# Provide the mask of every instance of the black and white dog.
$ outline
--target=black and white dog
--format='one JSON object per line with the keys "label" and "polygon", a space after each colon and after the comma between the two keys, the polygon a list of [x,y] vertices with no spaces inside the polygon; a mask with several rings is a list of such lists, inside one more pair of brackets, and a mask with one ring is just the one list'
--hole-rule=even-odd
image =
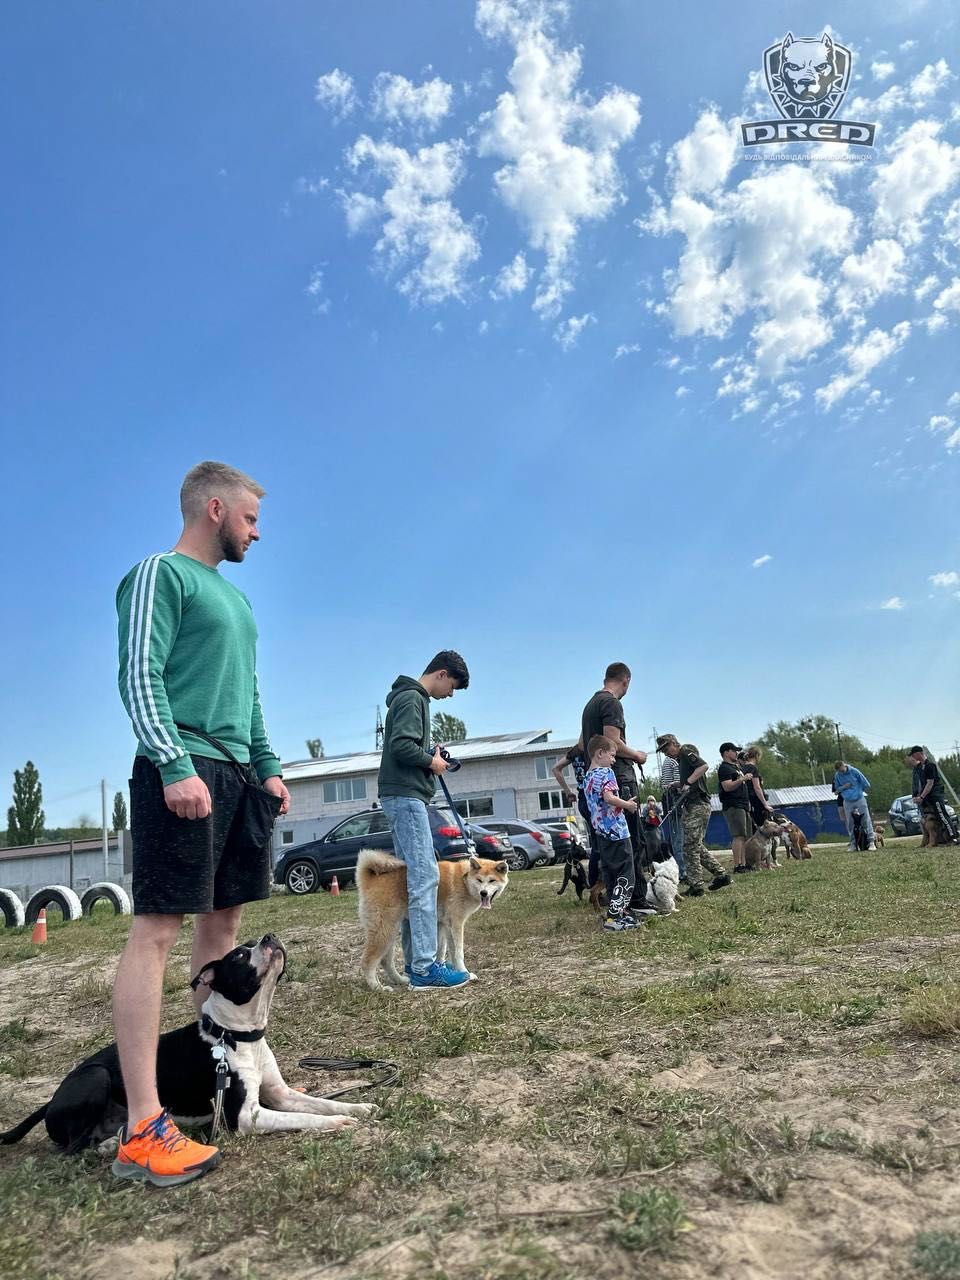
{"label": "black and white dog", "polygon": [[[157,1079],[160,1103],[174,1118],[201,1124],[211,1120],[217,1085],[214,1046],[224,1046],[228,1085],[223,1093],[223,1120],[227,1128],[245,1134],[309,1129],[331,1131],[354,1125],[377,1112],[376,1105],[329,1101],[298,1092],[286,1085],[264,1036],[276,986],[285,969],[286,952],[278,938],[268,933],[259,942],[249,941],[205,966],[190,985],[210,988],[200,1020],[161,1035],[158,1046]],[[16,1143],[43,1119],[51,1140],[69,1155],[114,1136],[126,1122],[128,1109],[115,1042],[84,1060],[63,1079],[52,1099],[15,1127],[0,1136],[0,1144]]]}

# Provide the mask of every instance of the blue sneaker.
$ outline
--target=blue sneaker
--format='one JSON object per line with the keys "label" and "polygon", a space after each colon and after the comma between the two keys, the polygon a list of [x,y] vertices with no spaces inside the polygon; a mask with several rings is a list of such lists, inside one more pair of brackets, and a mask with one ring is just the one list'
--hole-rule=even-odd
{"label": "blue sneaker", "polygon": [[452,969],[445,965],[435,961],[426,974],[422,975],[412,971],[410,977],[410,990],[450,989],[467,984],[470,976],[466,972]]}

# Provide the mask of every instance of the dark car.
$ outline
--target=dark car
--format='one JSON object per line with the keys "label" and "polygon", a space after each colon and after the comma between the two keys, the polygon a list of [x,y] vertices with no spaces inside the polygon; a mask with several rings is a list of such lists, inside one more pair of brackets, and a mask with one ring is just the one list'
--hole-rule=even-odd
{"label": "dark car", "polygon": [[[903,796],[894,800],[888,812],[888,817],[893,834],[900,836],[922,834],[922,826],[920,812],[916,803],[911,796]],[[946,805],[947,812],[953,817],[954,811],[950,805]]]}
{"label": "dark car", "polygon": [[[315,892],[320,888],[328,889],[335,874],[339,886],[344,887],[354,881],[357,859],[361,848],[380,849],[390,853],[394,851],[392,830],[383,809],[371,808],[344,819],[318,840],[307,842],[284,852],[274,868],[275,883],[285,885],[290,892],[299,895]],[[428,804],[427,809],[437,857],[442,860],[456,860],[471,854],[504,857],[509,849],[509,840],[504,846],[499,837],[482,844],[483,838],[490,833],[468,825],[469,846],[465,844],[456,819],[448,808]]]}
{"label": "dark car", "polygon": [[564,822],[550,821],[538,821],[534,824],[551,835],[554,847],[554,854],[553,863],[558,864],[565,862],[571,854],[578,860],[589,858],[590,854],[589,847],[584,845],[577,832]]}

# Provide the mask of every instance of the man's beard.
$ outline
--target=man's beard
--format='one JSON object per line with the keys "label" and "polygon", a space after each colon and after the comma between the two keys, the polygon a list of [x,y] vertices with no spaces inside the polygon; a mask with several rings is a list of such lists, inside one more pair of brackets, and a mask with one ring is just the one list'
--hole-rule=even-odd
{"label": "man's beard", "polygon": [[245,548],[240,539],[229,533],[223,528],[219,528],[217,532],[219,544],[223,559],[229,562],[242,562],[245,555]]}

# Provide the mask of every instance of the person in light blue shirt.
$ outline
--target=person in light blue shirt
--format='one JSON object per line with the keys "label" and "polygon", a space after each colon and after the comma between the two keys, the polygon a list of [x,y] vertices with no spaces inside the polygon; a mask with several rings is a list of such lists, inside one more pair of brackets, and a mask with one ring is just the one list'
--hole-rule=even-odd
{"label": "person in light blue shirt", "polygon": [[833,785],[834,791],[843,800],[844,814],[848,832],[848,850],[856,850],[854,814],[860,815],[863,829],[868,839],[868,849],[873,852],[876,848],[875,834],[870,813],[868,798],[871,783],[860,771],[843,761],[837,761]]}

